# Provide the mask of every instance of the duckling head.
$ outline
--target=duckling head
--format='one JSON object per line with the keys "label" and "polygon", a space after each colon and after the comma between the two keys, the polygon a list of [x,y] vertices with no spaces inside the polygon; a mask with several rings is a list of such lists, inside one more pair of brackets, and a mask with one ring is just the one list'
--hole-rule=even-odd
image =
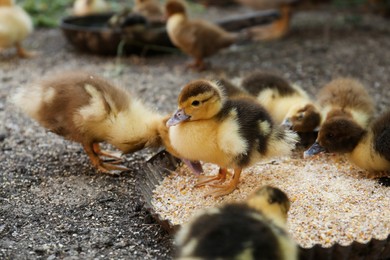
{"label": "duckling head", "polygon": [[175,14],[186,14],[186,9],[185,4],[183,1],[179,0],[168,0],[165,5],[165,9],[166,17],[170,18],[169,17]]}
{"label": "duckling head", "polygon": [[366,130],[361,127],[353,120],[349,118],[341,117],[336,116],[326,120],[319,131],[317,140],[308,150],[304,152],[304,157],[308,157],[317,154],[321,152],[344,153],[348,153],[352,151],[357,145],[361,139],[366,133]]}
{"label": "duckling head", "polygon": [[178,98],[178,109],[174,114],[167,122],[167,126],[173,126],[185,121],[189,121],[206,120],[211,118],[215,116],[221,109],[225,98],[223,93],[218,86],[214,83],[210,81],[204,80],[195,80],[186,85],[182,90]]}
{"label": "duckling head", "polygon": [[283,223],[285,223],[287,219],[287,214],[290,208],[290,202],[287,195],[284,192],[277,188],[266,185],[258,189],[248,197],[247,204],[250,207],[262,213],[271,219],[279,220]]}
{"label": "duckling head", "polygon": [[282,123],[282,125],[297,132],[309,132],[316,131],[320,124],[321,120],[321,115],[319,111],[314,104],[307,104],[303,106],[302,105],[298,105],[291,107],[285,118]]}

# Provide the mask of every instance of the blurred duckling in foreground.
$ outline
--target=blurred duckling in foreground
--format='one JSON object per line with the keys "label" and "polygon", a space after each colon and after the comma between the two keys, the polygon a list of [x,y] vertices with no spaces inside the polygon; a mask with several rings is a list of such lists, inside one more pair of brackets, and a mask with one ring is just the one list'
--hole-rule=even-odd
{"label": "blurred duckling in foreground", "polygon": [[168,34],[173,44],[183,51],[185,53],[191,56],[195,59],[194,63],[189,65],[191,67],[200,70],[206,69],[205,68],[204,58],[211,56],[221,49],[229,46],[245,37],[244,34],[239,34],[227,32],[222,28],[210,22],[203,20],[190,20],[187,15],[185,6],[183,1],[179,0],[169,0],[166,2],[165,9],[166,15],[168,20],[166,25]]}
{"label": "blurred duckling in foreground", "polygon": [[183,225],[177,234],[175,238],[178,251],[178,259],[267,259],[271,260],[292,259],[297,259],[298,255],[298,250],[295,242],[291,239],[286,230],[287,214],[290,207],[290,203],[286,194],[279,189],[268,186],[263,186],[248,197],[246,201],[242,203],[235,203],[227,204],[218,208],[214,208],[203,210],[188,223]]}
{"label": "blurred duckling in foreground", "polygon": [[75,0],[74,4],[73,5],[73,14],[77,16],[84,16],[92,14],[101,13],[110,11],[110,7],[108,3],[104,0]]}
{"label": "blurred duckling in foreground", "polygon": [[4,49],[15,47],[17,51],[18,56],[23,58],[27,58],[31,57],[35,55],[35,53],[26,51],[22,46],[22,42],[26,37],[32,33],[33,29],[33,24],[30,16],[20,7],[14,4],[14,0],[0,0],[0,52]]}
{"label": "blurred duckling in foreground", "polygon": [[134,12],[143,16],[149,21],[152,22],[163,22],[164,18],[164,13],[163,9],[160,5],[160,3],[156,0],[135,0],[135,4],[133,10]]}
{"label": "blurred duckling in foreground", "polygon": [[237,187],[242,169],[251,165],[262,159],[277,156],[288,155],[295,146],[298,138],[296,134],[274,124],[269,114],[262,106],[252,99],[243,97],[239,98],[227,99],[217,84],[206,80],[197,80],[189,83],[182,90],[178,98],[178,109],[167,122],[170,142],[173,148],[181,157],[194,161],[210,162],[220,166],[219,174],[215,176],[200,176],[197,186],[211,182],[225,180],[228,172],[227,168],[234,168],[234,174],[232,180],[226,185],[214,185],[214,190],[207,195],[221,196],[231,193]]}
{"label": "blurred duckling in foreground", "polygon": [[307,156],[313,155],[323,151],[335,153],[346,154],[350,161],[359,167],[371,171],[390,171],[390,110],[374,121],[368,129],[364,128],[355,121],[347,117],[341,118],[332,118],[323,125],[319,133],[317,141],[309,150],[305,152]]}
{"label": "blurred duckling in foreground", "polygon": [[[374,113],[374,108],[373,101],[364,86],[358,81],[352,78],[338,78],[333,80],[322,88],[318,95],[318,101],[323,110],[323,119],[316,143],[303,154],[307,157],[318,153],[323,150],[319,147],[324,144],[326,137],[328,143],[332,142],[330,150],[341,152],[343,151],[351,151],[351,147],[355,147],[359,138],[350,138],[350,135],[343,136],[347,133],[352,134],[356,131],[361,135],[367,128],[371,121]],[[346,137],[345,141],[342,137]]]}
{"label": "blurred duckling in foreground", "polygon": [[[19,89],[13,100],[15,104],[44,127],[53,132],[65,138],[82,144],[94,167],[103,172],[128,170],[127,168],[116,164],[121,162],[120,157],[100,150],[99,142],[106,142],[116,147],[124,153],[134,152],[145,147],[156,146],[160,145],[158,130],[163,122],[163,117],[150,109],[123,89],[115,86],[98,76],[87,73],[71,72],[52,77],[28,88]],[[116,159],[114,163],[103,162],[100,156],[104,156]]]}
{"label": "blurred duckling in foreground", "polygon": [[297,132],[313,132],[319,127],[321,120],[321,115],[318,106],[312,101],[307,93],[301,88],[295,85],[291,85],[283,78],[277,75],[266,72],[256,71],[248,75],[242,80],[241,87],[250,94],[256,97],[259,102],[268,110],[277,124],[281,124]]}

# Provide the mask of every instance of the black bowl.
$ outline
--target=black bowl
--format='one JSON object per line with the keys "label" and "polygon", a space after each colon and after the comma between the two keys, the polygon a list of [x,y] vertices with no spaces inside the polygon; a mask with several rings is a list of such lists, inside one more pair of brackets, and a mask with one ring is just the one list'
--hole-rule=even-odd
{"label": "black bowl", "polygon": [[73,16],[63,18],[59,25],[68,41],[80,51],[104,55],[146,54],[159,53],[166,52],[170,52],[175,49],[168,36],[165,29],[165,24],[161,23],[150,24],[141,19],[130,26],[123,28],[112,28],[108,26],[108,21],[115,13],[107,13],[103,14],[96,14],[79,17]]}

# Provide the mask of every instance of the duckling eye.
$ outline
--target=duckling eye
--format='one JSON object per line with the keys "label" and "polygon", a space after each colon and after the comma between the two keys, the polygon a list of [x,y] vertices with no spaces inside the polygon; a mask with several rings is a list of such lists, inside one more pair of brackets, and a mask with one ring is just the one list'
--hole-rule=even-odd
{"label": "duckling eye", "polygon": [[195,107],[199,106],[200,104],[201,103],[197,100],[194,101],[190,104]]}

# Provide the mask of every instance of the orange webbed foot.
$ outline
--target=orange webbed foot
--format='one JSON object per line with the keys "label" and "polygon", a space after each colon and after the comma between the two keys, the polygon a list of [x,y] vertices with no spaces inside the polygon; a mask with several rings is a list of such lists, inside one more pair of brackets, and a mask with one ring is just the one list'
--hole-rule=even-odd
{"label": "orange webbed foot", "polygon": [[210,185],[214,188],[209,192],[204,195],[207,196],[212,196],[216,198],[219,197],[230,194],[231,193],[236,189],[239,183],[240,173],[241,175],[241,169],[235,169],[233,178],[228,184],[222,185]]}
{"label": "orange webbed foot", "polygon": [[[105,151],[100,149],[100,145],[98,143],[94,143],[93,146],[93,150],[96,155],[101,156],[107,157],[110,158],[115,159],[118,163],[123,161],[121,157],[121,153],[118,153],[109,151]],[[113,163],[115,162],[110,162]]]}
{"label": "orange webbed foot", "polygon": [[197,59],[192,63],[190,63],[186,65],[187,68],[198,71],[198,72],[206,70],[207,66],[205,62],[201,59]]}
{"label": "orange webbed foot", "polygon": [[100,162],[100,163],[97,167],[97,169],[101,172],[114,175],[117,175],[116,171],[121,171],[119,172],[127,171],[130,169],[124,166],[119,165],[115,165],[111,163]]}
{"label": "orange webbed foot", "polygon": [[38,55],[38,53],[33,51],[28,51],[21,46],[20,44],[16,44],[17,55],[22,58],[32,58]]}
{"label": "orange webbed foot", "polygon": [[206,184],[218,181],[218,182],[223,183],[226,179],[228,172],[226,169],[220,168],[218,174],[214,176],[199,176],[196,184],[195,187],[198,187],[206,185]]}
{"label": "orange webbed foot", "polygon": [[[95,168],[101,172],[115,175],[118,174],[114,171],[120,171],[120,172],[129,170],[130,169],[124,166],[118,165],[115,164],[119,164],[123,162],[121,158],[108,152],[104,152],[100,150],[100,147],[98,143],[93,143],[91,144],[84,144],[83,146],[92,163],[92,164]],[[104,162],[100,159],[99,155],[109,157],[114,159],[114,161],[110,162]]]}

